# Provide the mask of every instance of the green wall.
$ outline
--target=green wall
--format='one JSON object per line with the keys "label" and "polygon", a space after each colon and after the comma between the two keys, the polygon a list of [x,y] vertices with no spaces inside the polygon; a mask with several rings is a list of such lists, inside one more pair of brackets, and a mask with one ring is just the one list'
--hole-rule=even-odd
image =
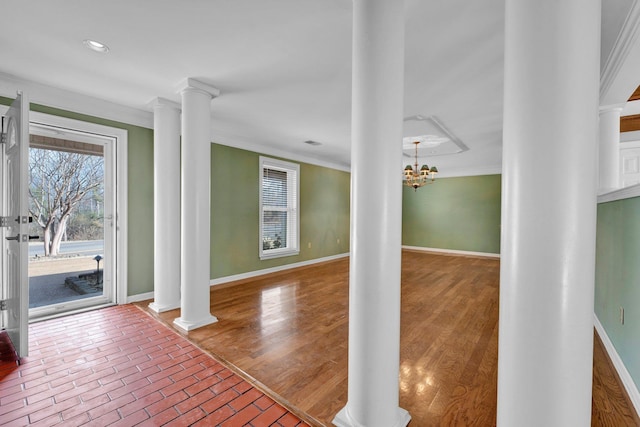
{"label": "green wall", "polygon": [[[636,385],[640,385],[640,342],[638,338],[640,329],[640,264],[637,259],[640,252],[640,197],[598,204],[596,252],[595,302],[596,314],[634,381]],[[620,321],[620,306],[625,308],[624,326]]]}
{"label": "green wall", "polygon": [[[212,143],[211,212],[211,279],[217,278],[349,252],[350,194],[350,173],[300,162],[300,255],[261,261],[258,255],[259,227],[258,204],[258,159],[261,154]],[[128,279],[128,296],[154,291],[153,267],[154,246],[153,241],[153,130],[110,120],[36,104],[31,104],[32,111],[124,129],[128,131]],[[9,105],[13,99],[0,97],[0,104]]]}
{"label": "green wall", "polygon": [[[128,130],[128,226],[129,230],[128,243],[128,292],[129,296],[153,291],[153,182],[153,130],[141,127],[35,104],[31,104],[32,111]],[[0,103],[9,106],[13,99],[0,97]]]}
{"label": "green wall", "polygon": [[350,173],[300,162],[300,255],[264,260],[259,260],[259,153],[212,143],[211,218],[211,278],[213,279],[349,252],[350,196]]}
{"label": "green wall", "polygon": [[[258,165],[259,153],[234,148],[213,143],[211,147],[212,166],[211,189],[211,279],[219,278],[348,252],[350,245],[350,173],[300,162],[300,255],[264,260],[259,259]],[[416,192],[405,186],[403,196],[403,245],[493,253],[499,253],[500,231],[500,175],[438,179],[434,185],[425,186]],[[129,185],[128,192],[129,215],[128,264],[128,295],[135,295],[153,291],[153,130],[123,123],[40,105],[31,104],[34,111],[128,130]],[[13,100],[0,97],[0,103],[7,105]]]}
{"label": "green wall", "polygon": [[500,253],[501,198],[501,175],[485,175],[478,176],[435,179],[434,183],[415,190],[405,186],[403,192],[403,208],[402,245],[457,250],[490,253]]}

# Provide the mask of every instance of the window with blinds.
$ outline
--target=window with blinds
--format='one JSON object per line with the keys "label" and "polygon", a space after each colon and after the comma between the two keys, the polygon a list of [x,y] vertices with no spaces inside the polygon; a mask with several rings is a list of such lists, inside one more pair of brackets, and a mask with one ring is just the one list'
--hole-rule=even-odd
{"label": "window with blinds", "polygon": [[298,181],[299,165],[292,163],[260,156],[260,258],[264,259],[299,254],[299,221],[298,196],[299,186]]}

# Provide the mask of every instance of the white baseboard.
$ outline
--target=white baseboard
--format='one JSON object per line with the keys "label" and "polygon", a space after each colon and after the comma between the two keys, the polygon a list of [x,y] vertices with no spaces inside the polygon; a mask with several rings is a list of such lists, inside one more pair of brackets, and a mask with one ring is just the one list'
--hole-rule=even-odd
{"label": "white baseboard", "polygon": [[154,299],[154,292],[148,292],[146,293],[138,294],[126,297],[126,303],[130,303],[142,301],[150,299]]}
{"label": "white baseboard", "polygon": [[[237,274],[214,279],[210,280],[210,286],[215,286],[235,281],[247,279],[277,272],[301,267],[348,257],[350,252],[339,254],[280,266]],[[465,251],[444,249],[407,246],[401,246],[404,249],[427,252],[455,254],[456,255],[463,255],[478,256],[492,258],[500,258],[499,254]],[[127,297],[127,303],[136,302],[154,298],[154,292],[148,292]]]}
{"label": "white baseboard", "polygon": [[412,246],[403,245],[402,248],[409,250],[427,252],[434,253],[438,253],[458,255],[475,256],[491,258],[500,258],[500,254],[492,253],[478,252],[457,250],[449,249],[433,248]]}
{"label": "white baseboard", "polygon": [[594,312],[594,324],[600,338],[620,378],[629,397],[633,404],[637,414],[640,414],[640,393],[634,381],[616,350],[613,344],[609,338],[603,326]]}
{"label": "white baseboard", "polygon": [[210,286],[214,286],[235,281],[251,278],[272,273],[296,268],[334,260],[350,256],[348,252],[341,254],[294,263],[281,266],[258,270],[214,279],[210,280]]}

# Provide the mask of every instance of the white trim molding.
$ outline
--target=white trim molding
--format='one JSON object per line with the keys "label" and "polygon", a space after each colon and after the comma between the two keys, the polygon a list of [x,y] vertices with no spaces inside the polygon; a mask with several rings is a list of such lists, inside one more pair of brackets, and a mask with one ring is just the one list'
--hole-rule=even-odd
{"label": "white trim molding", "polygon": [[640,393],[634,381],[616,350],[613,344],[609,338],[603,326],[594,312],[594,325],[603,344],[612,362],[635,409],[637,414],[640,414]]}
{"label": "white trim molding", "polygon": [[[259,256],[261,260],[298,255],[300,251],[300,164],[271,158],[259,156],[259,209],[260,213],[259,224]],[[281,247],[269,248],[265,249],[263,245],[266,238],[264,218],[265,212],[275,212],[286,212],[285,239]],[[286,187],[284,192],[280,192],[275,189],[267,190],[269,197],[265,197],[265,171],[282,172],[285,176]],[[279,199],[283,196],[287,207],[269,205],[264,202],[272,198]],[[271,174],[267,172],[267,177]]]}
{"label": "white trim molding", "polygon": [[48,125],[62,127],[71,131],[75,130],[92,133],[114,139],[115,143],[116,173],[115,179],[116,183],[116,210],[115,215],[116,233],[115,237],[116,253],[116,285],[114,302],[121,304],[126,303],[128,285],[127,281],[128,275],[128,130],[89,122],[36,112],[30,112],[30,121],[34,123],[44,123]]}
{"label": "white trim molding", "polygon": [[598,196],[597,202],[602,203],[631,198],[640,196],[640,183],[635,185],[629,186],[624,188],[615,190]]}
{"label": "white trim molding", "polygon": [[217,129],[212,129],[211,139],[212,143],[253,152],[268,156],[278,157],[292,161],[338,170],[346,172],[350,172],[350,165],[326,160],[305,155],[266,145],[256,141],[251,142],[249,139],[243,136],[226,133]]}
{"label": "white trim molding", "polygon": [[445,254],[463,256],[469,256],[490,258],[499,259],[501,254],[495,253],[478,252],[470,251],[456,250],[450,249],[434,248],[402,245],[402,249],[406,249],[406,250],[440,254]]}
{"label": "white trim molding", "polygon": [[[126,304],[131,303],[149,300],[153,300],[154,298],[154,293],[153,291],[151,292],[144,293],[128,296],[126,298]],[[178,306],[173,308],[180,308],[179,304]]]}
{"label": "white trim molding", "polygon": [[0,95],[14,99],[16,90],[23,90],[29,93],[32,103],[88,115],[152,129],[153,125],[153,114],[150,112],[66,90],[24,79],[0,72]]}
{"label": "white trim molding", "polygon": [[600,98],[604,99],[613,85],[626,61],[638,38],[640,25],[640,5],[638,1],[634,0],[620,32],[608,57],[602,69],[600,83]]}
{"label": "white trim molding", "polygon": [[468,177],[488,175],[502,175],[502,165],[487,165],[489,166],[467,168],[455,169],[448,169],[442,172],[438,172],[438,176],[437,179],[446,178],[464,177]]}
{"label": "white trim molding", "polygon": [[264,269],[247,272],[234,275],[217,278],[210,281],[210,286],[214,286],[236,281],[252,278],[278,272],[302,267],[325,262],[337,260],[349,256],[349,252],[340,254],[295,263]]}
{"label": "white trim molding", "polygon": [[[116,261],[115,278],[116,282],[115,295],[112,299],[114,303],[123,304],[127,301],[128,277],[128,131],[124,129],[48,114],[30,111],[29,119],[32,124],[41,124],[63,128],[70,133],[77,132],[93,134],[115,140],[115,154],[116,208],[115,214],[116,218],[115,244],[116,248]],[[0,105],[0,114],[4,115],[9,107]]]}

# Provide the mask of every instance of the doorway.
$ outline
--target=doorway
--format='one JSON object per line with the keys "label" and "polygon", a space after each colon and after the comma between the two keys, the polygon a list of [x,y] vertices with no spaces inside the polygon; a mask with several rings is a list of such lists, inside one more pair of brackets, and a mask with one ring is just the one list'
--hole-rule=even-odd
{"label": "doorway", "polygon": [[[46,257],[44,251],[44,230],[30,212],[31,222],[25,229],[33,240],[25,243],[25,269],[30,273],[25,275],[23,303],[18,314],[30,322],[115,304],[127,303],[126,283],[127,273],[127,219],[128,177],[127,168],[128,134],[127,130],[106,125],[30,111],[26,109],[22,116],[29,117],[29,130],[25,129],[24,141],[34,139],[33,146],[45,151],[85,154],[97,161],[102,175],[102,184],[88,191],[89,195],[79,202],[77,213],[84,217],[67,219],[67,231],[61,238],[57,259],[67,258],[68,265],[53,270],[54,264],[27,267],[28,258],[38,258],[41,263]],[[57,274],[85,281],[84,285],[93,286],[92,292],[75,293],[72,298],[52,298],[42,303],[43,291],[32,293],[35,304],[28,304],[29,289],[26,276],[39,277],[40,284],[54,283],[43,277]],[[0,329],[9,328],[7,311],[0,311]],[[2,294],[6,299],[8,281],[3,267]],[[75,228],[75,240],[84,237],[80,247],[73,247],[71,228]],[[4,117],[9,114],[9,107],[0,106],[0,114]],[[78,222],[92,225],[80,232]],[[21,328],[25,342],[27,326]],[[2,164],[0,170],[4,176],[7,168]],[[29,255],[27,245],[33,246]],[[52,247],[53,241],[49,240],[48,248]],[[31,190],[37,198],[37,190]],[[27,199],[27,188],[24,192]],[[41,175],[47,171],[39,171]]]}
{"label": "doorway", "polygon": [[114,303],[116,293],[114,277],[114,228],[115,194],[109,190],[114,188],[114,138],[40,124],[31,122],[29,140],[29,213],[31,220],[29,227],[29,298],[30,318]]}
{"label": "doorway", "polygon": [[124,130],[46,114],[32,113],[29,132],[29,214],[31,218],[28,264],[29,288],[29,321],[41,320],[72,312],[78,312],[126,302],[126,191],[126,162],[127,134]]}

